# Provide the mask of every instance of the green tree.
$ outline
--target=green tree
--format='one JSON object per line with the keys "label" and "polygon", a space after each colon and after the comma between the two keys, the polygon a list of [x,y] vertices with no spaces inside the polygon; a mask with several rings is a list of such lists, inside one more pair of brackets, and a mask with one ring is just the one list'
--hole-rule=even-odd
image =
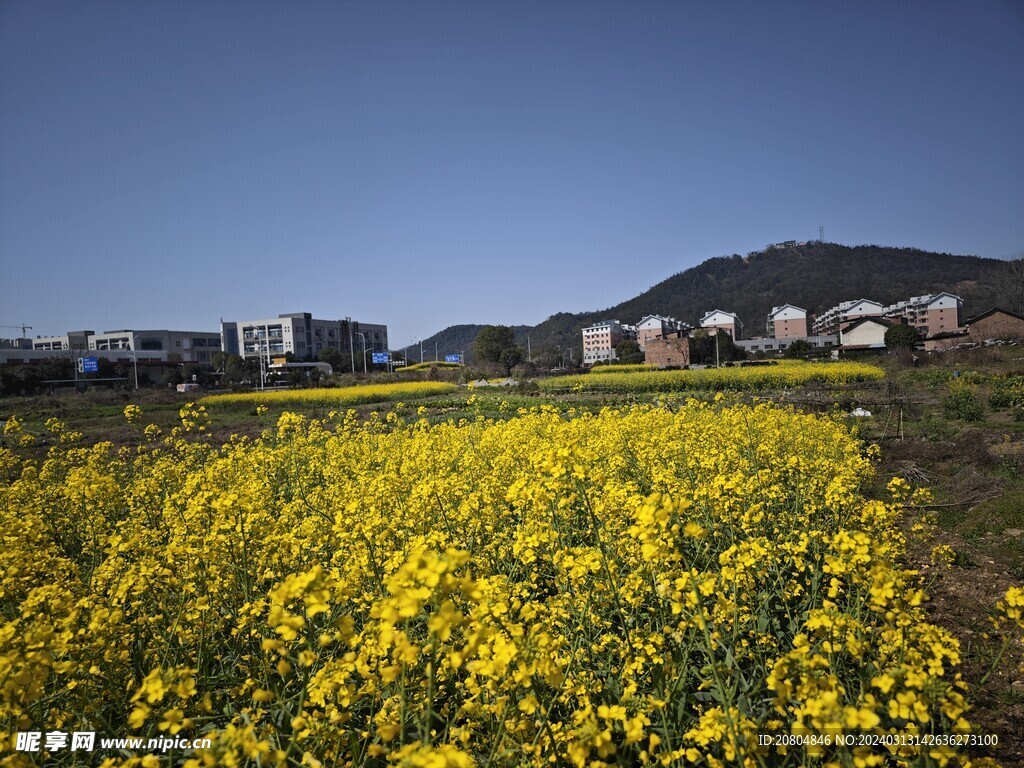
{"label": "green tree", "polygon": [[333,373],[339,373],[344,371],[345,358],[340,351],[331,347],[327,347],[318,352],[318,358],[319,362],[323,362],[328,364],[332,367]]}
{"label": "green tree", "polygon": [[797,339],[787,346],[784,352],[784,357],[789,358],[806,358],[812,353],[812,348],[808,341],[801,339]]}
{"label": "green tree", "polygon": [[712,334],[704,329],[697,329],[692,335],[690,342],[690,357],[691,363],[713,365],[718,361],[722,363],[746,358],[746,352],[741,348],[736,346],[729,334],[725,332],[720,332]]}
{"label": "green tree", "polygon": [[507,326],[486,326],[477,335],[474,345],[476,359],[480,361],[495,363],[504,367],[508,376],[513,368],[524,360],[523,350],[516,344],[513,329]]}
{"label": "green tree", "polygon": [[226,354],[223,360],[223,382],[228,384],[233,383],[240,383],[251,378],[250,366],[247,365],[247,360],[238,355]]}
{"label": "green tree", "polygon": [[615,348],[616,358],[616,362],[624,364],[639,364],[645,362],[645,354],[636,341],[627,339],[620,342]]}
{"label": "green tree", "polygon": [[914,327],[904,324],[892,325],[885,333],[884,340],[887,349],[891,351],[912,349],[920,340],[920,336],[918,332]]}

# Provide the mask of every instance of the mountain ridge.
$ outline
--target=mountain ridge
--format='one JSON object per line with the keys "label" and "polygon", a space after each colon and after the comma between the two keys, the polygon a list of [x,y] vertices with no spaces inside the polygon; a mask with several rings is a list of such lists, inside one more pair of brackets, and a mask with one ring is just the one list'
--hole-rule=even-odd
{"label": "mountain ridge", "polygon": [[[558,346],[574,348],[578,360],[581,353],[581,329],[601,320],[612,319],[635,324],[648,314],[668,315],[697,326],[703,313],[717,308],[736,313],[744,324],[746,336],[763,334],[767,315],[772,307],[788,303],[817,314],[842,301],[865,298],[889,304],[918,295],[946,291],[960,295],[964,301],[962,320],[998,305],[1010,306],[1010,293],[1004,260],[874,245],[848,246],[818,241],[751,252],[746,257],[734,254],[712,258],[668,277],[642,293],[602,310],[556,313],[535,326],[515,326],[517,339],[524,344],[528,335],[534,356]],[[432,347],[437,340],[440,355],[471,349],[467,329],[481,326],[451,326],[423,341]],[[460,348],[440,350],[451,329],[463,329]]]}

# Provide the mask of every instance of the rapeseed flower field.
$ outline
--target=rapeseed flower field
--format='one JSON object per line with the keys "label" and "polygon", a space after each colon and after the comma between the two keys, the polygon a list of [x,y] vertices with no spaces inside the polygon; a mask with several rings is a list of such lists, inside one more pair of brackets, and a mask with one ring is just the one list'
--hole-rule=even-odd
{"label": "rapeseed flower field", "polygon": [[645,370],[641,367],[631,371],[612,370],[619,367],[596,367],[589,374],[564,376],[538,380],[541,391],[553,393],[582,392],[609,392],[630,393],[661,392],[679,390],[759,390],[801,386],[811,383],[836,384],[882,380],[886,375],[881,368],[869,364],[849,362],[813,362],[782,360],[773,365],[747,366],[682,370]]}
{"label": "rapeseed flower field", "polygon": [[[674,411],[649,406],[571,414],[543,406],[506,421],[407,422],[394,413],[361,422],[352,410],[318,421],[287,412],[259,438],[210,443],[205,408],[187,405],[173,434],[161,434],[135,405],[125,410],[136,444],[83,446],[54,419],[46,457],[30,459],[19,453],[34,440],[16,420],[8,423],[0,458],[0,727],[11,731],[98,730],[113,735],[209,737],[211,748],[182,755],[106,755],[104,765],[269,766],[772,765],[951,765],[963,763],[964,748],[938,740],[891,742],[893,733],[923,737],[972,731],[956,640],[925,619],[919,582],[898,564],[905,543],[897,519],[923,495],[894,480],[887,500],[867,500],[860,490],[872,474],[872,454],[838,422],[768,405],[737,406],[691,401]],[[890,746],[836,745],[841,735],[890,736]],[[34,764],[4,738],[0,760],[11,767]],[[1019,624],[1024,596],[1007,594],[1005,615]],[[762,743],[765,735],[812,736],[800,744]],[[74,752],[47,753],[46,765],[73,765]]]}
{"label": "rapeseed flower field", "polygon": [[453,392],[458,389],[457,385],[440,382],[402,382],[398,383],[360,385],[338,388],[318,388],[287,390],[279,390],[209,395],[200,401],[203,405],[242,404],[258,406],[267,404],[304,406],[309,405],[322,405],[339,408],[355,405],[425,397]]}

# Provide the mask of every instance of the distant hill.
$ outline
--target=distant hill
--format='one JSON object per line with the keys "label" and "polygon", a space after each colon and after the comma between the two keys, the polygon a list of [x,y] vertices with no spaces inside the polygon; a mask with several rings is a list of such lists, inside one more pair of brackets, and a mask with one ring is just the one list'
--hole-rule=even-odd
{"label": "distant hill", "polygon": [[[555,345],[571,345],[581,355],[581,328],[606,318],[634,324],[648,314],[670,315],[696,326],[704,312],[715,308],[734,312],[741,318],[747,335],[763,335],[766,316],[773,306],[790,303],[816,314],[844,300],[866,298],[886,304],[917,295],[947,290],[963,297],[965,318],[999,305],[1009,306],[1011,299],[1005,261],[874,245],[850,246],[812,242],[801,245],[714,258],[667,278],[640,295],[603,310],[579,313],[557,313],[533,328],[517,326],[517,337],[530,334],[534,356]],[[449,351],[469,350],[480,326],[452,326],[436,336],[439,341],[453,332],[461,343]]]}
{"label": "distant hill", "polygon": [[[472,361],[472,350],[476,335],[487,325],[479,324],[463,324],[448,327],[423,341],[423,354],[426,361],[434,360],[435,350],[439,360],[444,360],[445,355],[465,353],[467,360]],[[512,326],[518,343],[526,347],[527,343],[527,336],[531,329],[528,325]],[[417,345],[409,347],[409,357],[411,362],[419,362],[419,350]]]}

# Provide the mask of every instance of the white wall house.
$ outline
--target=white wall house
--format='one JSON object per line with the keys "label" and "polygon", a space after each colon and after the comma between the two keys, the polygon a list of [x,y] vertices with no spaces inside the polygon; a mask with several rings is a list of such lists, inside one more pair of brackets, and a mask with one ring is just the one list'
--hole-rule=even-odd
{"label": "white wall house", "polygon": [[846,327],[840,334],[840,344],[843,349],[882,349],[886,347],[884,337],[887,330],[893,325],[882,318],[870,317],[860,320]]}

